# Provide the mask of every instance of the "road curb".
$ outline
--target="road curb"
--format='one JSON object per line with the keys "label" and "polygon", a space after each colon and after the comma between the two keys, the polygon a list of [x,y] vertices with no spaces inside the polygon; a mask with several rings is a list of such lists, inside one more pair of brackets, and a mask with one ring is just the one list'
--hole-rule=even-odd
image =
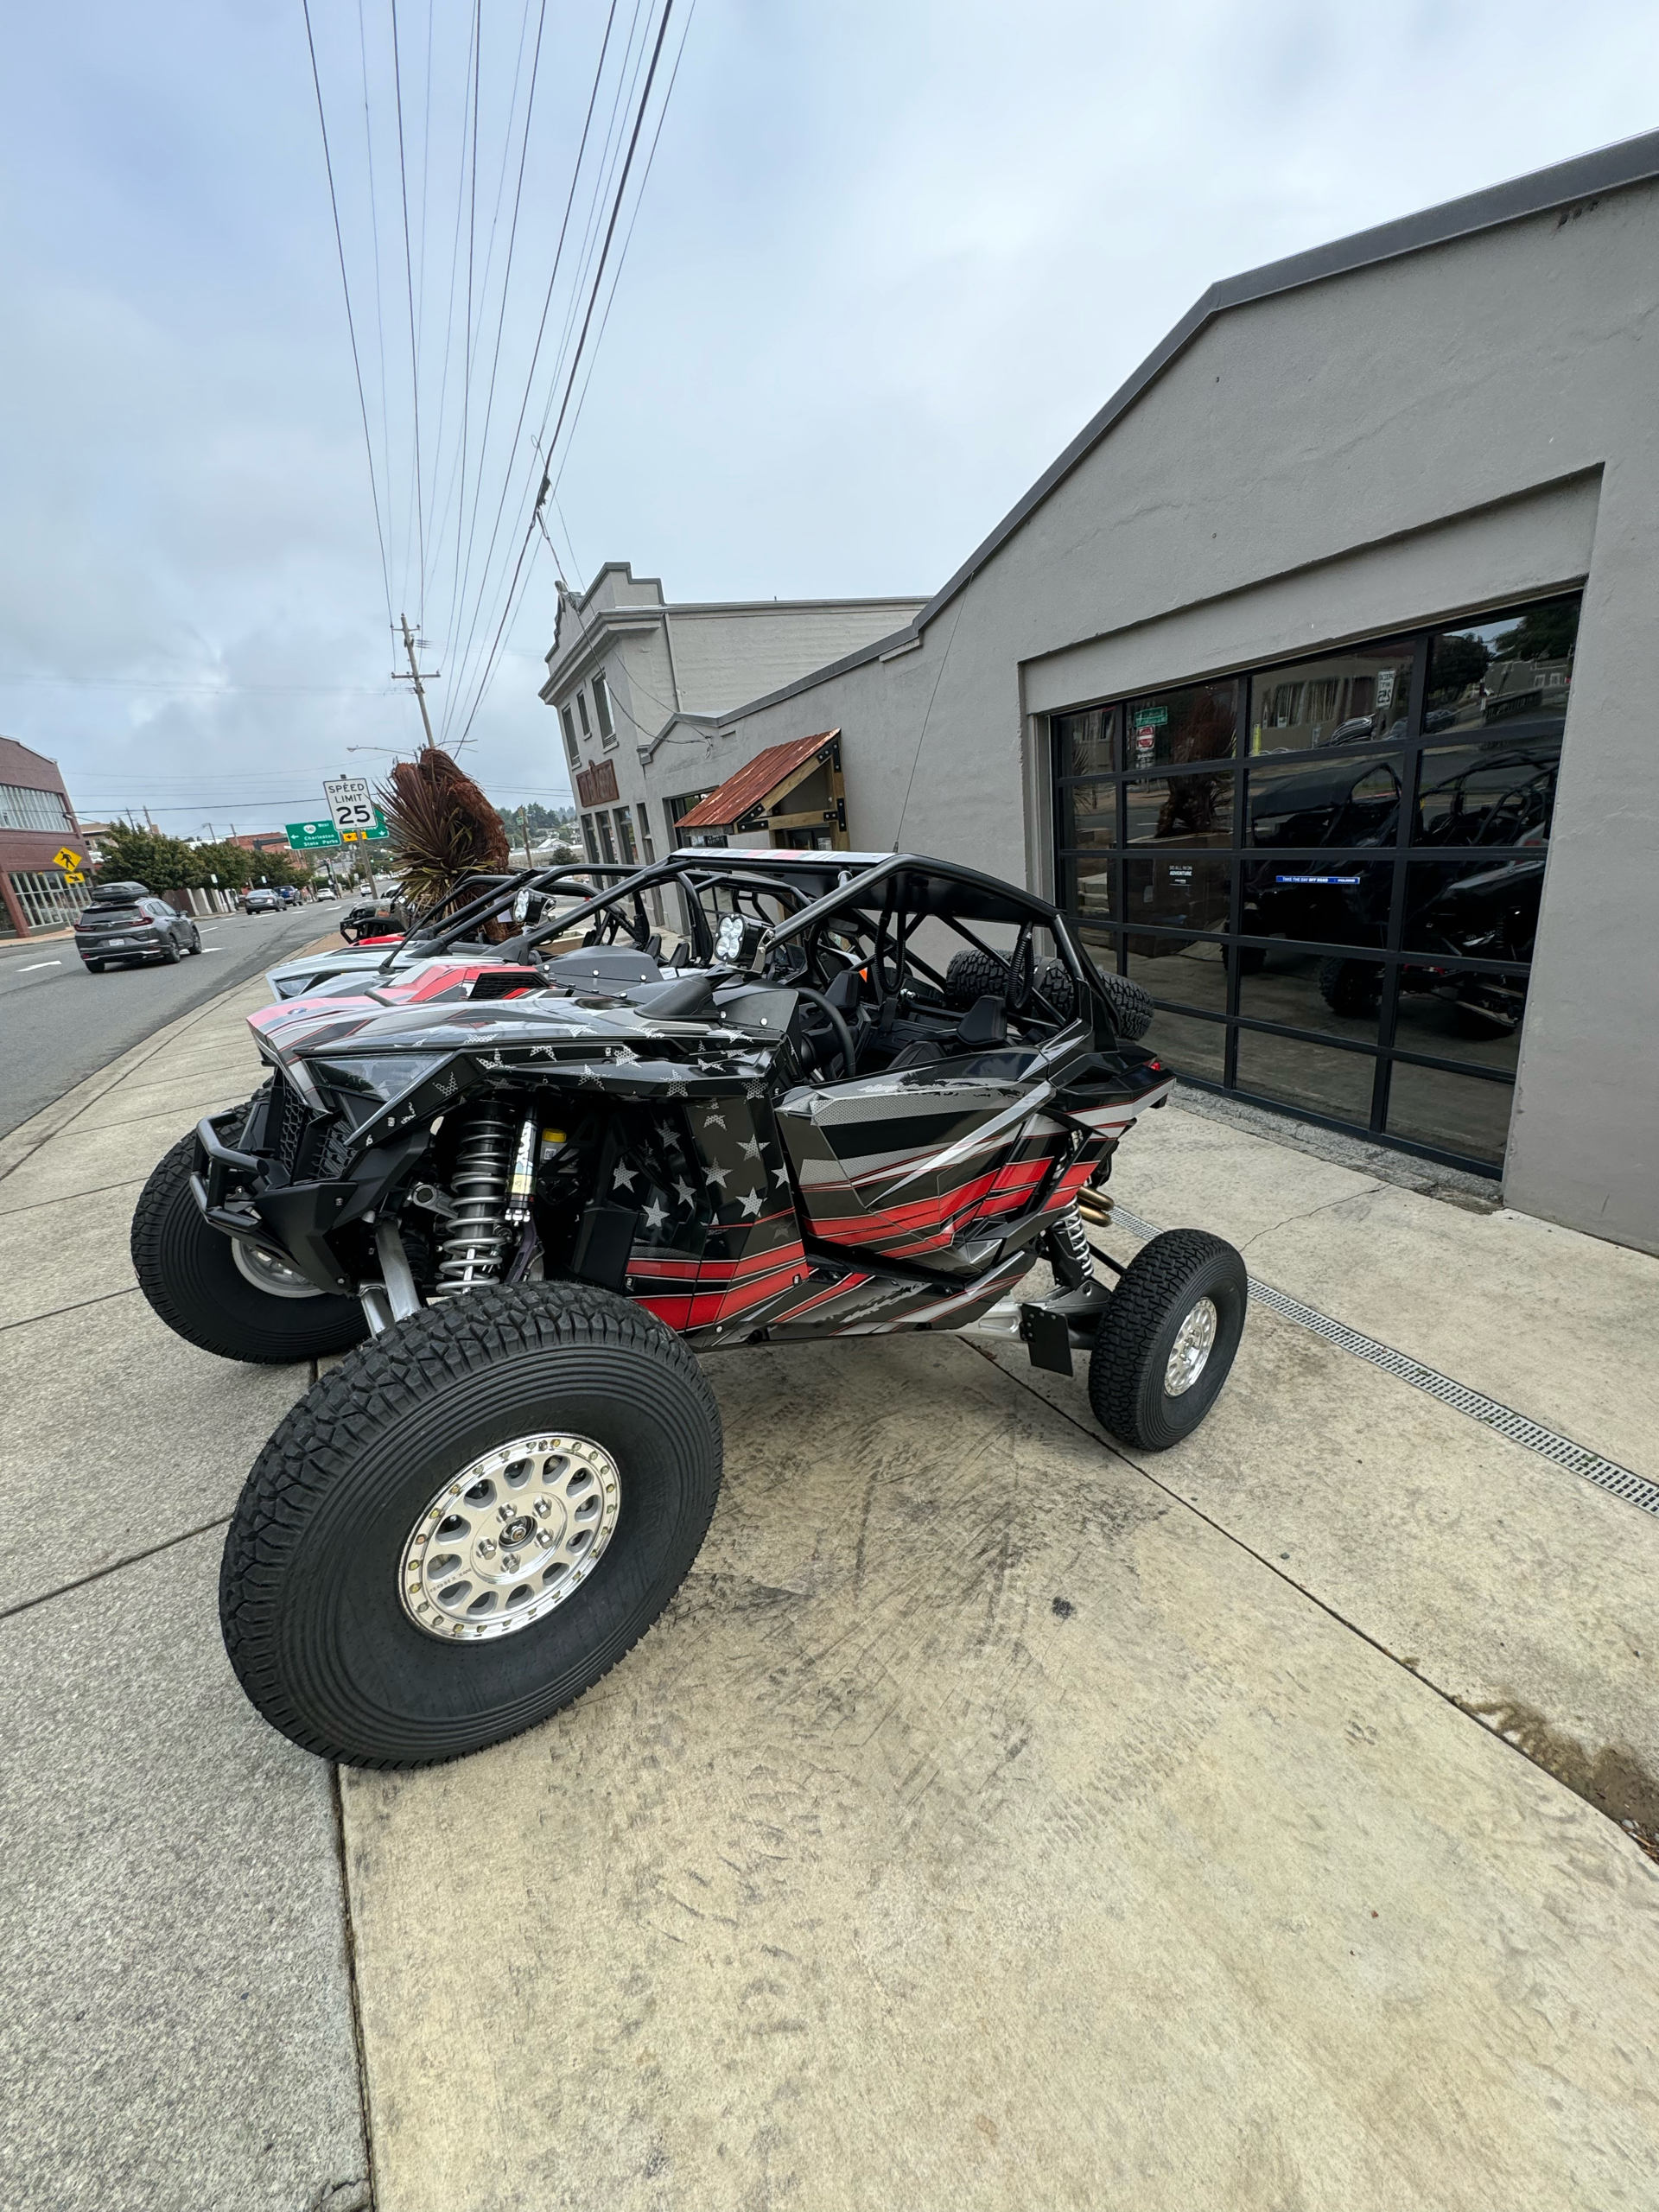
{"label": "road curb", "polygon": [[[169,1023],[71,1087],[56,1100],[0,1139],[0,1181],[5,1178],[50,1139],[67,1128],[82,1112],[175,1039],[221,1009],[247,990],[254,977],[232,985]],[[334,944],[338,932],[328,932],[283,956],[294,959]]]}

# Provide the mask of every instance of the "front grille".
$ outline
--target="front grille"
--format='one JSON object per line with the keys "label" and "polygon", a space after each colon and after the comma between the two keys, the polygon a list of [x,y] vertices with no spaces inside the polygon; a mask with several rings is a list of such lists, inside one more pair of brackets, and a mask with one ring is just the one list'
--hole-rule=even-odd
{"label": "front grille", "polygon": [[278,1159],[291,1179],[297,1179],[297,1166],[312,1117],[299,1096],[279,1071],[273,1075],[271,1094],[266,1124],[266,1148]]}

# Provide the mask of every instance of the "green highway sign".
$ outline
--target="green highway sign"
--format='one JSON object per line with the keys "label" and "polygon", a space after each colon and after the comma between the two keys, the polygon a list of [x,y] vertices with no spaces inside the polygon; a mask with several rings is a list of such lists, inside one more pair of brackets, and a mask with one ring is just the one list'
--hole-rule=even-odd
{"label": "green highway sign", "polygon": [[291,849],[300,851],[327,848],[337,849],[340,849],[340,840],[330,817],[318,821],[286,824],[286,834]]}

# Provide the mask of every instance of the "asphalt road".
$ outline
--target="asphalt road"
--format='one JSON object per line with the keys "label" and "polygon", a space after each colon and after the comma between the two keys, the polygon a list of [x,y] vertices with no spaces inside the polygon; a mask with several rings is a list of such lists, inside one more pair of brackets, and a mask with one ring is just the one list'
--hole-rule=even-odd
{"label": "asphalt road", "polygon": [[27,941],[0,955],[0,1135],[5,1134],[162,1026],[327,931],[344,906],[324,903],[264,914],[202,918],[203,953],[176,964],[113,969],[96,976],[86,971],[70,938]]}

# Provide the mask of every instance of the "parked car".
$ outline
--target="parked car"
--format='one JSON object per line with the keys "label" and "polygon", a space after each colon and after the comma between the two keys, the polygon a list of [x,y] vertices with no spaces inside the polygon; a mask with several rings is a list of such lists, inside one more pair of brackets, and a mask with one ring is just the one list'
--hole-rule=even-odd
{"label": "parked car", "polygon": [[[1244,1325],[1246,1269],[1230,1244],[1194,1229],[1154,1236],[1125,1268],[1095,1250],[1084,1226],[1123,1135],[1173,1089],[1171,1071],[1140,1044],[1152,1002],[1128,978],[1100,974],[1065,918],[1036,895],[966,868],[912,855],[687,850],[640,870],[504,944],[386,973],[355,992],[275,1002],[250,1018],[270,1079],[245,1107],[203,1120],[153,1173],[135,1214],[130,1247],[144,1295],[175,1333],[222,1357],[270,1363],[346,1353],[286,1416],[254,1466],[231,1522],[220,1573],[221,1622],[232,1667],[265,1719],[309,1751],[369,1766],[415,1766],[479,1749],[547,1718],[601,1678],[658,1618],[698,1553],[721,1483],[720,1416],[696,1355],[716,1346],[844,1338],[852,1393],[860,1344],[892,1332],[977,1329],[1065,1373],[1087,1351],[1090,1407],[1109,1432],[1151,1451],[1191,1435],[1222,1389]],[[673,965],[652,952],[652,897],[677,893],[685,926]],[[1022,1300],[1016,1287],[1040,1258],[1053,1285]],[[543,954],[579,928],[581,950]]]}
{"label": "parked car", "polygon": [[241,902],[245,913],[268,912],[281,911],[282,901],[276,891],[269,888],[257,887],[247,891]]}
{"label": "parked car", "polygon": [[173,965],[185,954],[201,951],[200,932],[195,922],[150,893],[141,882],[122,881],[99,885],[75,926],[75,945],[88,972],[97,974],[110,967],[160,961]]}

